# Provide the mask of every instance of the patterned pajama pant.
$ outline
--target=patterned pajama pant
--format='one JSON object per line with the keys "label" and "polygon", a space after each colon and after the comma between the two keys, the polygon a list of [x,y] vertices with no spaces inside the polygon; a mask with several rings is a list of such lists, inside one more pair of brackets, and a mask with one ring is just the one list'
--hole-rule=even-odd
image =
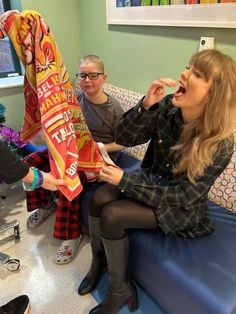
{"label": "patterned pajama pant", "polygon": [[[71,201],[67,200],[60,191],[57,191],[58,195],[57,209],[55,213],[54,234],[53,234],[55,238],[66,240],[70,239],[74,239],[78,237],[82,232],[80,220],[79,201],[79,195]],[[54,198],[53,195],[54,192],[49,191],[42,188],[38,188],[31,192],[26,192],[27,211],[31,212],[37,208],[49,208]],[[48,151],[49,150],[45,149],[40,151],[35,152],[26,157],[24,160],[30,167],[35,167],[41,170],[46,172],[50,172],[50,167],[49,160]],[[80,178],[81,182],[84,186],[86,183],[86,178],[83,172],[80,172]]]}

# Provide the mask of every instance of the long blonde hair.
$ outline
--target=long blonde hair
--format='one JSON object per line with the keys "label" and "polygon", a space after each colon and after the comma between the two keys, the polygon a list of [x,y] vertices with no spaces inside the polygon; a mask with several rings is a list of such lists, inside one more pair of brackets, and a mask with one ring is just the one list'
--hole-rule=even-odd
{"label": "long blonde hair", "polygon": [[189,63],[202,72],[207,81],[211,82],[205,107],[201,117],[183,128],[179,142],[173,147],[173,151],[180,157],[173,170],[175,174],[186,172],[190,181],[194,183],[197,178],[203,175],[205,169],[213,163],[215,153],[218,149],[220,144],[223,140],[230,139],[236,126],[236,63],[232,58],[216,50],[204,50],[193,55]]}

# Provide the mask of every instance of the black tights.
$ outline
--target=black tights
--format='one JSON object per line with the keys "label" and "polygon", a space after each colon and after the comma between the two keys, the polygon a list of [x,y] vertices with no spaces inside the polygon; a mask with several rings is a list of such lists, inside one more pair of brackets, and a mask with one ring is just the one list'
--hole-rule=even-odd
{"label": "black tights", "polygon": [[125,230],[132,228],[149,229],[153,229],[157,228],[157,223],[155,215],[152,208],[149,207],[132,199],[126,197],[120,191],[117,187],[109,184],[105,184],[98,189],[94,193],[91,201],[89,215],[95,217],[100,217],[100,222],[102,234],[103,237],[109,239],[122,239],[125,235]]}

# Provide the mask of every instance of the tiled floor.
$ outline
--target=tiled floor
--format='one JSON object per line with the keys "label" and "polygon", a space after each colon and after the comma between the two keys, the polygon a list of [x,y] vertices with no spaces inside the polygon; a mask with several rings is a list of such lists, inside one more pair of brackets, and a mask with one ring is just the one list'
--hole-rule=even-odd
{"label": "tiled floor", "polygon": [[13,208],[11,209],[5,207],[0,204],[0,224],[12,221],[16,219],[20,222],[20,242],[15,242],[12,229],[4,233],[0,233],[0,251],[9,255],[13,258],[19,258],[21,263],[20,270],[16,272],[12,272],[0,267],[0,304],[4,304],[13,298],[21,294],[26,294],[30,297],[31,310],[30,314],[79,314],[86,313],[97,304],[91,295],[80,297],[77,292],[78,286],[88,269],[91,257],[90,245],[87,238],[85,237],[79,249],[77,257],[70,263],[66,265],[56,265],[53,261],[53,257],[59,244],[58,240],[54,239],[52,235],[54,216],[50,216],[37,230],[31,231],[27,229],[26,222],[28,215],[24,199],[25,195],[20,185],[16,185],[8,191],[8,195],[6,202]]}

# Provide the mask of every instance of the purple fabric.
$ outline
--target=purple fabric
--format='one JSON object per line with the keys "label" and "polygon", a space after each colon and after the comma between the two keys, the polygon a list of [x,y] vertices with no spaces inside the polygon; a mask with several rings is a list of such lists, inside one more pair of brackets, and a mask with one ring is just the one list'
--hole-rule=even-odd
{"label": "purple fabric", "polygon": [[8,127],[1,125],[0,126],[0,138],[5,142],[6,142],[10,144],[14,144],[18,147],[21,148],[25,146],[25,143],[21,141],[19,132],[18,132],[14,130],[9,127]]}

